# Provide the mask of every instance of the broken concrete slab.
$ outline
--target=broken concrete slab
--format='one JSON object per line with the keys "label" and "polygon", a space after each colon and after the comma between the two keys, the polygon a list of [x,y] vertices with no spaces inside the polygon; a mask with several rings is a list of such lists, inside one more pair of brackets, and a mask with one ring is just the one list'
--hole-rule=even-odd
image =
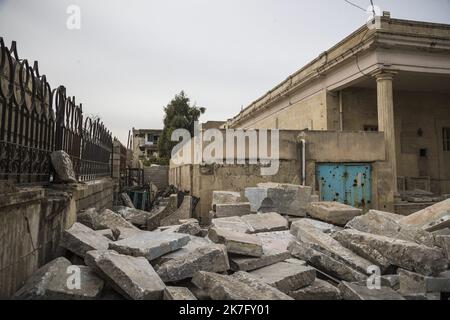
{"label": "broken concrete slab", "polygon": [[270,285],[287,294],[291,292],[308,286],[312,284],[316,278],[316,269],[296,263],[280,262],[275,264],[268,266],[249,272],[253,276]]}
{"label": "broken concrete slab", "polygon": [[111,281],[115,288],[128,299],[139,300],[155,300],[162,299],[165,288],[165,285],[148,261],[142,257],[134,257],[120,254],[110,251],[103,251],[94,255],[94,261],[97,269],[101,270],[102,275],[106,276],[108,281]]}
{"label": "broken concrete slab", "polygon": [[228,217],[226,218],[217,218],[212,220],[212,222],[211,226],[214,227],[222,229],[226,229],[231,231],[243,233],[254,233],[254,232],[253,228],[246,223],[246,222],[241,219],[241,217]]}
{"label": "broken concrete slab", "polygon": [[180,220],[184,220],[189,219],[192,217],[193,204],[193,197],[187,195],[183,197],[183,201],[180,207],[171,214],[161,219],[160,225],[162,226],[166,226],[178,224],[180,223]]}
{"label": "broken concrete slab", "polygon": [[315,227],[311,222],[306,219],[302,219],[293,223],[291,227],[291,233],[301,242],[310,243],[318,246],[319,251],[327,253],[329,255],[333,255],[333,258],[338,260],[344,263],[353,269],[361,273],[366,274],[369,267],[373,265],[373,263],[356,254],[350,250],[346,248],[332,237],[329,235],[324,233]]}
{"label": "broken concrete slab", "polygon": [[330,235],[336,232],[343,230],[343,228],[329,223],[317,220],[305,218],[300,218],[303,219],[312,225],[317,229],[318,229],[322,232]]}
{"label": "broken concrete slab", "polygon": [[255,235],[248,234],[231,231],[226,229],[214,228],[210,228],[208,236],[214,243],[224,244],[226,247],[228,252],[238,254],[255,257],[261,257],[263,254],[262,241]]}
{"label": "broken concrete slab", "polygon": [[397,291],[398,291],[399,287],[399,275],[397,274],[395,275],[385,275],[381,276],[381,285],[384,286],[389,287]]}
{"label": "broken concrete slab", "polygon": [[50,156],[52,165],[56,173],[56,175],[59,181],[69,183],[76,183],[77,181],[72,161],[70,157],[67,153],[62,150],[52,152]]}
{"label": "broken concrete slab", "polygon": [[363,232],[409,241],[432,247],[435,246],[435,241],[432,234],[419,228],[409,226],[400,223],[392,219],[392,214],[386,213],[379,211],[371,210],[364,215],[356,217],[347,223],[346,227]]}
{"label": "broken concrete slab", "polygon": [[180,220],[180,224],[181,222],[182,224],[175,228],[174,232],[179,233],[186,234],[194,236],[199,236],[202,232],[202,228],[201,228],[197,219],[189,219],[187,220]]}
{"label": "broken concrete slab", "polygon": [[163,255],[181,248],[187,244],[190,240],[189,236],[184,234],[163,232],[143,232],[129,238],[115,242],[109,243],[109,249],[115,250],[119,253],[136,257],[144,257],[151,261]]}
{"label": "broken concrete slab", "polygon": [[442,217],[425,225],[422,228],[427,231],[431,232],[440,230],[445,228],[450,227],[450,215],[446,215]]}
{"label": "broken concrete slab", "polygon": [[255,278],[249,274],[244,272],[239,272],[230,276],[207,272],[200,271],[195,274],[192,281],[197,287],[206,291],[212,300],[292,300],[292,298],[273,287]]}
{"label": "broken concrete slab", "polygon": [[142,231],[144,230],[125,228],[121,227],[117,227],[112,230],[114,241],[118,241],[123,240],[146,232],[148,231]]}
{"label": "broken concrete slab", "polygon": [[50,280],[46,289],[46,294],[47,299],[62,300],[95,300],[101,297],[104,281],[98,277],[91,267],[83,266],[68,266],[66,273],[58,273]]}
{"label": "broken concrete slab", "polygon": [[421,294],[433,293],[442,292],[450,292],[450,271],[443,272],[435,277],[431,277],[408,271],[403,269],[399,269],[398,271],[400,287],[399,291],[402,295]]}
{"label": "broken concrete slab", "polygon": [[448,235],[439,235],[435,236],[436,245],[442,249],[446,258],[450,261],[450,236]]}
{"label": "broken concrete slab", "polygon": [[274,251],[288,251],[288,247],[290,243],[298,239],[288,231],[278,231],[274,232],[257,233],[256,236],[261,239],[264,247]]}
{"label": "broken concrete slab", "polygon": [[268,183],[259,183],[256,188],[245,188],[245,195],[251,205],[252,212],[276,212],[287,215],[304,217],[306,214],[306,208],[311,200],[312,187],[290,184]]}
{"label": "broken concrete slab", "polygon": [[68,269],[71,265],[70,261],[63,257],[60,257],[46,264],[37,270],[31,277],[27,279],[24,285],[14,294],[13,299],[20,300],[38,300],[45,299],[47,287],[50,282],[56,275],[61,274],[66,275]]}
{"label": "broken concrete slab", "polygon": [[344,226],[351,220],[357,216],[362,215],[362,210],[354,207],[337,202],[312,202],[307,206],[307,211],[308,215],[316,219],[336,225],[340,226]]}
{"label": "broken concrete slab", "polygon": [[153,262],[151,262],[157,265],[161,265],[173,259],[177,259],[181,260],[184,259],[188,259],[189,257],[196,249],[207,246],[213,243],[210,239],[193,236],[190,236],[190,241],[184,246],[182,248],[162,256]]}
{"label": "broken concrete slab", "polygon": [[251,214],[251,212],[250,203],[246,202],[239,202],[235,203],[215,204],[215,217],[219,218],[223,218],[235,216],[242,216],[246,215]]}
{"label": "broken concrete slab", "polygon": [[135,207],[130,197],[127,193],[121,193],[120,196],[123,203],[125,207],[134,208],[136,208]]}
{"label": "broken concrete slab", "polygon": [[[432,206],[426,208],[403,218],[399,221],[400,223],[421,228],[425,228],[429,225],[434,223],[434,222],[439,220],[444,217],[450,215],[450,198],[443,201]],[[428,231],[434,231],[433,229]]]}
{"label": "broken concrete slab", "polygon": [[106,229],[102,230],[96,230],[95,232],[103,236],[112,241],[116,241],[116,239],[111,229]]}
{"label": "broken concrete slab", "polygon": [[148,231],[152,231],[156,229],[160,226],[162,220],[168,217],[176,212],[178,208],[178,195],[176,194],[172,194],[167,200],[167,205],[156,208],[150,212],[150,216],[147,221],[147,229]]}
{"label": "broken concrete slab", "polygon": [[368,276],[356,270],[337,258],[334,258],[331,253],[321,252],[319,247],[313,245],[313,244],[296,241],[290,244],[289,249],[292,256],[305,261],[310,265],[328,275],[334,278],[341,280],[352,282],[365,281]]}
{"label": "broken concrete slab", "polygon": [[133,225],[127,221],[118,214],[108,209],[98,212],[95,208],[91,208],[80,212],[77,216],[77,221],[85,225],[94,230],[112,229],[120,227],[134,229],[138,229]]}
{"label": "broken concrete slab", "polygon": [[195,296],[188,288],[184,287],[171,287],[167,286],[164,293],[164,300],[184,301],[185,300],[198,300]]}
{"label": "broken concrete slab", "polygon": [[439,273],[446,270],[448,262],[445,258],[441,250],[429,247],[412,242],[366,233],[351,229],[347,229],[334,234],[334,238],[346,247],[376,264],[384,271],[393,270],[398,267],[423,274],[428,275]]}
{"label": "broken concrete slab", "polygon": [[351,283],[343,281],[338,287],[344,300],[405,300],[401,295],[392,289],[388,287],[382,287],[379,289],[370,289],[365,285],[360,284],[356,283]]}
{"label": "broken concrete slab", "polygon": [[291,292],[290,295],[292,297],[296,300],[341,300],[342,298],[339,289],[331,284],[323,280],[316,279],[313,284],[307,287]]}
{"label": "broken concrete slab", "polygon": [[252,229],[252,233],[270,232],[288,230],[288,221],[282,216],[275,212],[269,213],[264,213],[245,215],[240,218],[249,225],[250,225]]}
{"label": "broken concrete slab", "polygon": [[192,278],[196,272],[201,271],[213,272],[215,273],[224,272],[230,269],[227,252],[224,245],[210,244],[193,250],[188,256],[176,257],[164,263],[157,269],[157,273],[164,282],[174,282],[190,278]]}
{"label": "broken concrete slab", "polygon": [[93,230],[86,226],[80,223],[75,223],[70,229],[64,231],[60,242],[60,246],[72,252],[81,257],[85,256],[86,252],[93,250],[103,250],[107,249],[112,241],[101,235],[97,233]]}
{"label": "broken concrete slab", "polygon": [[151,213],[146,211],[140,210],[134,208],[128,207],[121,206],[117,207],[114,207],[112,211],[116,212],[123,218],[130,223],[140,228],[145,228],[147,224],[147,221],[151,215]]}
{"label": "broken concrete slab", "polygon": [[216,212],[216,205],[221,204],[229,204],[236,203],[241,201],[241,195],[239,192],[227,191],[213,191],[212,198],[212,210]]}

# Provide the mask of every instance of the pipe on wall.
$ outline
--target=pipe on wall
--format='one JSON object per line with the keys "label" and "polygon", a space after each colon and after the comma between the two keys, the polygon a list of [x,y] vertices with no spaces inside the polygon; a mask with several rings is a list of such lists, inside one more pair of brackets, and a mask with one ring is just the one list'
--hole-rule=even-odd
{"label": "pipe on wall", "polygon": [[303,187],[304,186],[306,186],[306,141],[305,139],[301,139],[302,149],[302,156],[301,154],[302,168],[301,179]]}

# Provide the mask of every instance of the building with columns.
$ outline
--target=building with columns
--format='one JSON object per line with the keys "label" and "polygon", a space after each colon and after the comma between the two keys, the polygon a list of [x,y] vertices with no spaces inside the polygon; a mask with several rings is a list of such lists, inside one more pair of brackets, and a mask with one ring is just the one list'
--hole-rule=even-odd
{"label": "building with columns", "polygon": [[[381,209],[392,209],[399,193],[408,189],[424,189],[437,194],[450,194],[450,25],[393,19],[386,11],[382,16],[363,26],[286,79],[227,122],[226,128],[298,130],[303,132],[303,142],[307,144],[306,165],[307,184],[313,185],[325,200],[331,200],[323,195],[330,192],[338,195],[332,183],[320,183],[335,176],[341,172],[348,173],[348,169],[337,169],[340,164],[370,166],[372,190],[372,206]],[[383,156],[372,152],[378,144],[369,142],[381,136],[384,152]],[[329,153],[321,158],[314,158],[320,147],[319,142],[329,149],[321,151]],[[336,165],[336,172],[330,172],[331,176],[324,178],[324,171],[329,165]],[[344,151],[339,149],[344,137],[349,140]],[[333,133],[333,139],[323,139]],[[331,143],[335,137],[337,142]]]}

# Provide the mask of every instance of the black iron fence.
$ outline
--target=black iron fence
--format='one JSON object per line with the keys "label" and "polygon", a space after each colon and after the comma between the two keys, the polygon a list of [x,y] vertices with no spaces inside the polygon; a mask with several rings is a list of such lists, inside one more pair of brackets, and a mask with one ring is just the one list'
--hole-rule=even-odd
{"label": "black iron fence", "polygon": [[69,154],[72,160],[77,177],[79,181],[85,181],[111,175],[112,136],[100,120],[83,117],[82,104],[77,105],[74,97],[67,97],[66,90],[62,85],[52,90],[45,75],[40,75],[37,62],[30,66],[27,60],[19,58],[15,41],[8,49],[4,44],[3,40],[0,36],[0,180],[9,180],[21,184],[50,182],[52,174],[52,169],[50,161],[50,153],[56,150],[63,150]]}

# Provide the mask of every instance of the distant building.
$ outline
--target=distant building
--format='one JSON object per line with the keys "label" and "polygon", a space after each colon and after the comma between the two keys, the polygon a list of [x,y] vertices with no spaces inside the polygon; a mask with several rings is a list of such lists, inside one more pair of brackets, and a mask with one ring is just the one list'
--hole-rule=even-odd
{"label": "distant building", "polygon": [[226,121],[208,121],[202,124],[202,128],[203,130],[214,129],[218,129],[223,128],[226,123]]}
{"label": "distant building", "polygon": [[148,160],[159,156],[158,151],[158,143],[159,139],[162,134],[162,129],[137,129],[133,128],[132,133],[132,147],[134,155],[135,160]]}

